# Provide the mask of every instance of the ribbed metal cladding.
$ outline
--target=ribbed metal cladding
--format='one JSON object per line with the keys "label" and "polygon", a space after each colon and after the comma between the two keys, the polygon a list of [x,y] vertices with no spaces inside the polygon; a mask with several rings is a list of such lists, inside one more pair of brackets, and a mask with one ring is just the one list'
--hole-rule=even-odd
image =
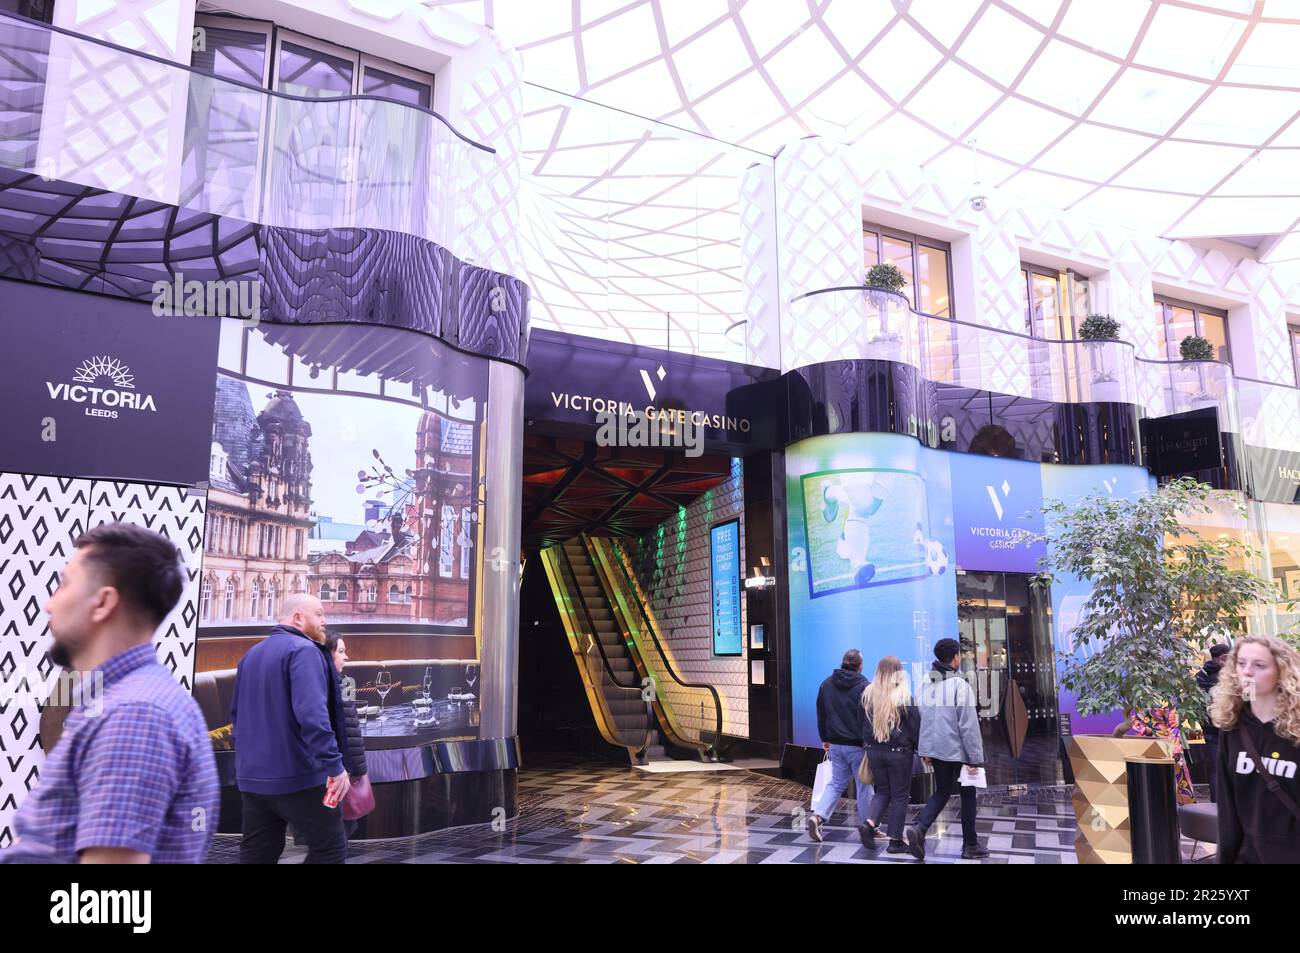
{"label": "ribbed metal cladding", "polygon": [[522,501],[522,443],[524,375],[518,367],[494,361],[490,366],[486,413],[487,451],[484,475],[486,509],[484,529],[482,586],[481,689],[480,739],[513,738],[517,730],[518,653],[518,616],[520,576],[520,544]]}

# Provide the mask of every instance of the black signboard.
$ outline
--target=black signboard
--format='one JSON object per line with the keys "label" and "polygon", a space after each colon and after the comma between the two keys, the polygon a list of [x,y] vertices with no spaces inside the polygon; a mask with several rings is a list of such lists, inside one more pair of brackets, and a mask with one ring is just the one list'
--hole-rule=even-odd
{"label": "black signboard", "polygon": [[1155,476],[1162,477],[1215,469],[1224,466],[1217,406],[1142,420],[1142,430],[1147,466]]}
{"label": "black signboard", "polygon": [[775,370],[538,329],[530,337],[527,363],[529,372],[525,392],[525,417],[531,420],[598,427],[607,415],[646,415],[667,425],[689,424],[702,429],[705,439],[731,444],[755,445],[756,430],[770,430],[765,419],[781,409],[779,403],[735,399],[753,384],[781,377]]}
{"label": "black signboard", "polygon": [[149,304],[20,282],[0,281],[0,333],[5,343],[4,371],[0,378],[0,470],[33,474],[107,478],[188,485],[207,479],[220,318],[155,316]]}

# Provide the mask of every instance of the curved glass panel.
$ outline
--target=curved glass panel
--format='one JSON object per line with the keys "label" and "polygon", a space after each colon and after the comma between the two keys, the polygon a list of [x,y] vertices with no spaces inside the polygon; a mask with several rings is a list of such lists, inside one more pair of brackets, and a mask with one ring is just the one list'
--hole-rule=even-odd
{"label": "curved glass panel", "polygon": [[331,66],[317,55],[302,64],[303,73],[273,93],[0,13],[0,108],[5,124],[0,167],[260,224],[298,228],[374,227],[410,233],[454,250],[453,209],[473,210],[468,197],[494,159],[491,150],[461,138],[440,116],[402,101],[331,95],[328,78],[316,75]]}

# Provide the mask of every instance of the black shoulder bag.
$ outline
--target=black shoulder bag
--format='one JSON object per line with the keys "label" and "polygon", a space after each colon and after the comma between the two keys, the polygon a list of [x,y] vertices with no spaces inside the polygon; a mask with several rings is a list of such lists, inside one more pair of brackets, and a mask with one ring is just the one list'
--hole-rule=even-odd
{"label": "black shoulder bag", "polygon": [[1296,819],[1300,822],[1300,807],[1292,797],[1265,768],[1251,733],[1244,722],[1239,721],[1238,726],[1245,747],[1248,754],[1254,761],[1256,768],[1256,772],[1260,774],[1267,788],[1288,810]]}

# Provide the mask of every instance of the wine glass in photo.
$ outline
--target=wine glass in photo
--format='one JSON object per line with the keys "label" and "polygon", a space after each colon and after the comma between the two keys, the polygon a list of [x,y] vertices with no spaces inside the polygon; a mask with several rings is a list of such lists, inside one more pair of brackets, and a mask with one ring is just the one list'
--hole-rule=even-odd
{"label": "wine glass in photo", "polygon": [[382,670],[376,674],[375,683],[375,688],[381,699],[380,712],[380,719],[383,720],[385,716],[383,709],[386,698],[392,688],[392,676],[390,671]]}

